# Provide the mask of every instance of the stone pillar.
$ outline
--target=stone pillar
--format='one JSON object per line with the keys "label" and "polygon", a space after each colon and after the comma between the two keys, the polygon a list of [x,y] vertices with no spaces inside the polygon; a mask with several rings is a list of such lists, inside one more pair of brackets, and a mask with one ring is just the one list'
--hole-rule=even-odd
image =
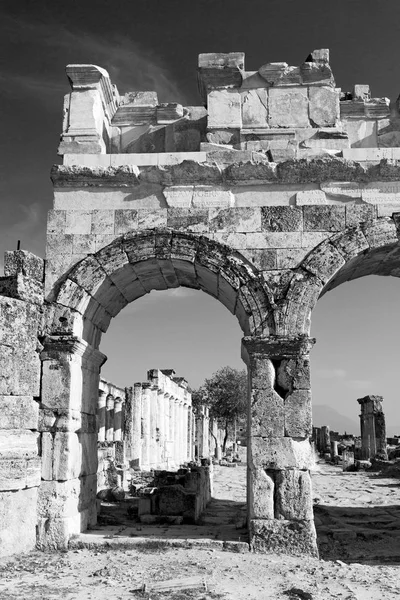
{"label": "stone pillar", "polygon": [[164,392],[162,389],[158,389],[157,392],[157,448],[158,464],[158,468],[165,468],[165,423],[164,400]]}
{"label": "stone pillar", "polygon": [[106,398],[106,441],[110,442],[114,441],[114,408],[115,402],[114,398],[112,394],[108,394]]}
{"label": "stone pillar", "polygon": [[98,426],[98,442],[105,442],[105,428],[106,414],[105,416],[106,408],[106,396],[105,391],[99,389],[98,396],[97,414]]}
{"label": "stone pillar", "polygon": [[180,434],[181,430],[180,423],[180,402],[178,398],[174,398],[174,459],[175,463],[179,468],[180,462]]}
{"label": "stone pillar", "polygon": [[70,536],[86,530],[88,526],[95,526],[97,519],[96,502],[98,461],[96,416],[98,405],[99,376],[100,368],[106,359],[104,355],[79,338],[66,336],[48,336],[44,342],[44,349],[41,354],[42,364],[42,385],[41,400],[49,415],[54,414],[50,431],[43,427],[41,451],[42,455],[42,481],[39,492],[38,515],[38,544],[40,548],[58,549],[67,548]]}
{"label": "stone pillar", "polygon": [[125,459],[131,468],[139,468],[141,464],[141,422],[142,388],[141,383],[135,383],[133,387],[126,388],[126,397],[124,421],[124,447]]}
{"label": "stone pillar", "polygon": [[386,430],[384,414],[382,408],[383,396],[369,395],[357,400],[361,407],[360,421],[361,431],[361,444],[362,442],[361,453],[363,459],[369,459],[377,457],[387,460]]}
{"label": "stone pillar", "polygon": [[171,444],[170,440],[171,430],[170,424],[169,403],[169,394],[164,392],[164,456],[165,468],[169,470],[169,466],[171,463]]}
{"label": "stone pillar", "polygon": [[338,456],[338,441],[336,440],[332,440],[331,443],[331,460],[334,461]]}
{"label": "stone pillar", "polygon": [[306,336],[272,336],[268,338],[249,337],[242,340],[242,356],[248,367],[249,384],[248,461],[248,518],[251,549],[257,552],[273,552],[296,555],[318,555],[313,515],[310,469],[314,463],[310,440],[312,429],[309,353],[314,341]]}
{"label": "stone pillar", "polygon": [[321,433],[321,452],[325,454],[330,452],[331,447],[330,432],[330,427],[328,426],[323,426],[322,425],[320,435]]}
{"label": "stone pillar", "polygon": [[150,446],[149,463],[151,468],[157,468],[159,460],[159,455],[158,451],[159,449],[157,439],[157,403],[158,391],[157,387],[153,384],[151,384],[150,391]]}
{"label": "stone pillar", "polygon": [[182,431],[183,445],[182,443],[183,457],[183,462],[188,462],[188,407],[189,409],[187,402],[183,403],[183,412]]}
{"label": "stone pillar", "polygon": [[168,455],[169,466],[174,466],[176,462],[175,457],[175,399],[171,394],[168,398],[169,404],[169,444],[168,442],[169,457]]}
{"label": "stone pillar", "polygon": [[121,441],[122,437],[122,399],[119,397],[117,397],[114,402],[114,438],[113,436],[114,441]]}
{"label": "stone pillar", "polygon": [[188,405],[188,411],[187,434],[187,452],[188,460],[189,462],[193,460],[193,410],[191,405]]}
{"label": "stone pillar", "polygon": [[151,384],[146,382],[142,383],[142,384],[142,401],[141,424],[142,439],[141,450],[141,464],[143,469],[150,469],[150,417],[151,395]]}

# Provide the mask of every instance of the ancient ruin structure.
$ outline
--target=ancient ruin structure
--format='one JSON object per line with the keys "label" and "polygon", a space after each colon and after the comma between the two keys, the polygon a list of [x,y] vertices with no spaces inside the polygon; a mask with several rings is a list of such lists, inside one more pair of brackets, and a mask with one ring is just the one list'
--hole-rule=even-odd
{"label": "ancient ruin structure", "polygon": [[101,339],[113,317],[129,303],[151,291],[187,286],[210,294],[236,316],[243,332],[242,354],[249,370],[248,479],[248,522],[251,550],[317,554],[309,470],[313,462],[309,354],[315,341],[309,337],[312,311],[319,297],[341,283],[370,274],[399,276],[400,140],[399,105],[384,98],[371,98],[368,86],[356,85],[350,94],[336,88],[327,50],[314,50],[299,67],[267,62],[256,71],[246,71],[243,53],[199,55],[200,107],[160,104],[154,91],[133,92],[120,96],[105,70],[93,65],[68,65],[67,74],[72,88],[64,103],[64,122],[60,148],[64,164],[53,167],[54,205],[48,216],[46,262],[23,251],[6,253],[5,275],[0,281],[1,353],[0,538],[3,554],[33,547],[65,549],[71,536],[96,522],[97,431],[96,422],[100,369],[106,358],[101,351]]}
{"label": "ancient ruin structure", "polygon": [[357,400],[361,408],[360,420],[361,432],[361,459],[369,459],[378,457],[387,461],[387,447],[385,417],[382,408],[383,396],[369,395]]}

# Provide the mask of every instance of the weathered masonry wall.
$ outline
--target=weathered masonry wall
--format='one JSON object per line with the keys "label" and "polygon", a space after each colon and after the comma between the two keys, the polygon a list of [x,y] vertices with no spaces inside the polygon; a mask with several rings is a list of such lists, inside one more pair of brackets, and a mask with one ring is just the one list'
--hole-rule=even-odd
{"label": "weathered masonry wall", "polygon": [[6,555],[20,552],[33,548],[36,542],[38,493],[41,482],[41,464],[43,459],[40,442],[40,432],[49,432],[54,415],[46,406],[39,413],[40,379],[40,360],[39,355],[41,348],[38,337],[42,327],[43,281],[43,260],[24,251],[6,252],[4,270],[5,276],[0,278],[0,416],[0,555]]}
{"label": "weathered masonry wall", "polygon": [[[300,66],[269,62],[255,71],[245,71],[243,53],[203,54],[199,57],[198,78],[202,104],[196,107],[160,103],[154,91],[119,93],[104,70],[93,65],[69,65],[66,70],[73,90],[65,99],[63,130],[59,149],[64,164],[53,167],[54,205],[48,219],[45,270],[45,304],[36,293],[19,297],[29,276],[40,287],[39,276],[18,267],[0,299],[11,316],[4,327],[4,360],[18,363],[14,323],[27,323],[23,337],[32,351],[32,370],[38,378],[36,347],[41,349],[42,369],[41,386],[15,386],[11,378],[4,382],[4,396],[39,398],[44,415],[37,428],[14,421],[16,429],[30,430],[28,436],[17,434],[15,458],[21,457],[24,438],[33,443],[29,460],[42,456],[37,545],[46,548],[65,548],[71,535],[96,522],[97,433],[96,420],[101,365],[107,359],[98,348],[112,318],[129,303],[152,291],[186,286],[206,292],[224,304],[237,318],[243,332],[242,350],[249,374],[248,449],[248,516],[251,550],[317,554],[309,470],[314,460],[309,440],[312,432],[309,354],[315,340],[309,337],[312,311],[319,297],[341,283],[370,274],[400,276],[398,233],[400,226],[400,103],[371,97],[368,86],[356,85],[350,94],[336,87],[327,50],[314,50]],[[38,347],[36,318],[43,307],[44,315]],[[15,494],[36,495],[31,482]],[[145,460],[133,443],[131,461]],[[41,429],[40,449],[32,448]],[[140,387],[146,398],[150,388]]]}

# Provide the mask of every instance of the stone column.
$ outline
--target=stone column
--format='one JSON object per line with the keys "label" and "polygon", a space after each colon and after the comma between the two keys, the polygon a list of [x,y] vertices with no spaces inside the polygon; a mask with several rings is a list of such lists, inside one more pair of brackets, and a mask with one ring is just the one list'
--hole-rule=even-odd
{"label": "stone column", "polygon": [[313,464],[313,456],[309,439],[312,429],[309,353],[314,341],[306,336],[258,338],[249,336],[242,339],[242,356],[248,367],[249,384],[248,461],[248,517],[251,548],[257,552],[275,552],[296,555],[318,555],[313,515],[310,470]]}
{"label": "stone column", "polygon": [[146,382],[142,384],[142,401],[141,424],[142,439],[141,450],[141,464],[143,469],[150,469],[150,417],[151,395],[151,384]]}
{"label": "stone column", "polygon": [[112,394],[108,394],[106,400],[106,441],[110,442],[114,441],[114,408],[115,402],[114,398]]}
{"label": "stone column", "polygon": [[170,411],[169,394],[164,392],[163,405],[164,409],[164,466],[167,470],[169,468],[170,460]]}
{"label": "stone column", "polygon": [[188,460],[189,462],[193,460],[193,425],[192,406],[188,404],[188,411],[187,434],[187,452]]}
{"label": "stone column", "polygon": [[113,436],[114,441],[121,441],[122,437],[122,399],[119,397],[117,397],[114,402],[114,438]]}
{"label": "stone column", "polygon": [[131,468],[139,468],[141,465],[141,422],[142,388],[141,383],[135,383],[133,387],[126,388],[126,397],[124,423],[124,447],[125,459]]}
{"label": "stone column", "polygon": [[178,398],[174,398],[174,460],[177,467],[179,467],[180,463],[180,434],[181,430],[180,423],[180,402]]}
{"label": "stone column", "polygon": [[336,440],[332,440],[331,443],[331,460],[334,461],[338,456],[338,441]]}
{"label": "stone column", "polygon": [[168,448],[169,446],[169,466],[175,466],[176,461],[175,456],[175,398],[171,395],[169,395],[169,443]]}
{"label": "stone column", "polygon": [[188,407],[189,409],[187,402],[183,403],[183,412],[182,433],[183,443],[182,447],[183,451],[183,462],[188,462]]}
{"label": "stone column", "polygon": [[387,457],[386,434],[385,418],[382,408],[383,396],[369,395],[357,400],[361,407],[360,421],[361,431],[361,441],[362,445],[361,450],[363,460],[373,458],[378,456],[386,461]]}
{"label": "stone column", "polygon": [[157,439],[157,403],[158,391],[157,386],[151,384],[150,391],[150,448],[149,463],[151,468],[157,468],[159,457],[158,451],[159,449]]}
{"label": "stone column", "polygon": [[98,424],[98,442],[105,442],[105,423],[106,417],[105,419],[106,405],[106,396],[105,391],[99,389],[98,396],[97,416]]}
{"label": "stone column", "polygon": [[328,426],[322,426],[321,429],[321,450],[324,454],[329,453],[330,453],[331,444],[330,435],[330,427]]}
{"label": "stone column", "polygon": [[158,389],[157,392],[157,446],[158,468],[165,468],[165,425],[164,402],[164,392],[162,389]]}

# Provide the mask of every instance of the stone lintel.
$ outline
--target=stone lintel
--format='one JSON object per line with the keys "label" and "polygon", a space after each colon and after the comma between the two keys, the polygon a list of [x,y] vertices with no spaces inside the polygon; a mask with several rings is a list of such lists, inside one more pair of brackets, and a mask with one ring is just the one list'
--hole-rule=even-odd
{"label": "stone lintel", "polygon": [[242,358],[248,365],[252,354],[260,354],[270,358],[276,358],[278,359],[302,355],[308,355],[316,341],[315,338],[311,338],[304,334],[292,337],[288,336],[282,336],[274,335],[267,338],[248,336],[242,337]]}
{"label": "stone lintel", "polygon": [[89,64],[69,64],[66,68],[66,73],[73,91],[77,91],[89,89],[98,89],[101,95],[104,109],[110,121],[117,109],[120,100],[118,91],[116,87],[112,85],[108,72],[104,69],[95,65]]}

